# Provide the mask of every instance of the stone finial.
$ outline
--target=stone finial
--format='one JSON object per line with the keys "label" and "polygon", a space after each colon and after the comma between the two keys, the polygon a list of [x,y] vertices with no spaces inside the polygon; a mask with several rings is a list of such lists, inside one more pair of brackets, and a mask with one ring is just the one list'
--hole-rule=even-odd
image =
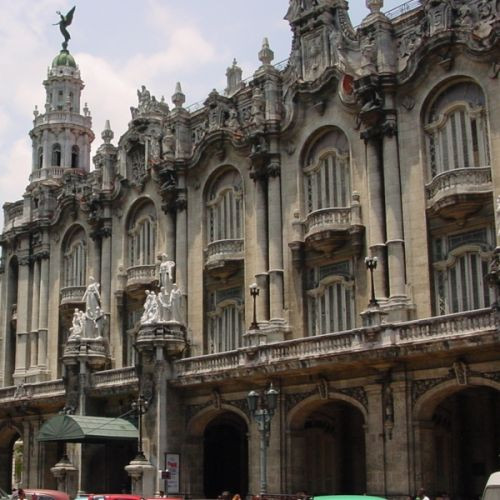
{"label": "stone finial", "polygon": [[176,108],[181,108],[183,104],[184,104],[186,99],[184,93],[183,95],[182,90],[180,82],[177,82],[176,85],[175,92],[172,96],[172,101]]}
{"label": "stone finial", "polygon": [[228,67],[226,71],[227,83],[227,87],[225,90],[225,95],[231,95],[235,92],[240,89],[242,80],[242,70],[237,64],[236,58],[234,59],[231,67]]}
{"label": "stone finial", "polygon": [[36,104],[35,107],[33,111],[33,114],[35,118],[39,115],[39,112],[38,107]]}
{"label": "stone finial", "polygon": [[114,136],[114,134],[110,127],[110,123],[107,119],[105,123],[104,129],[101,134],[101,136],[105,144],[110,144],[110,143]]}
{"label": "stone finial", "polygon": [[366,6],[370,11],[371,14],[375,14],[380,12],[384,4],[384,0],[366,0]]}
{"label": "stone finial", "polygon": [[261,61],[263,65],[270,65],[274,58],[274,53],[270,48],[269,43],[267,37],[262,40],[264,41],[263,42],[262,47],[258,54],[258,57],[260,61]]}
{"label": "stone finial", "polygon": [[84,109],[83,107],[84,116],[90,116],[90,111],[88,107],[88,105],[85,101]]}

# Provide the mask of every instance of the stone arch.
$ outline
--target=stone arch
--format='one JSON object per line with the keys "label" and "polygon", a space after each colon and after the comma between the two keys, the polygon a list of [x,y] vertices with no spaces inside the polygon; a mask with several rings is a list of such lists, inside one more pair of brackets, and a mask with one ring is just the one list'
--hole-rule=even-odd
{"label": "stone arch", "polygon": [[187,426],[188,436],[185,447],[185,460],[183,466],[188,471],[191,478],[191,494],[198,497],[211,498],[219,495],[224,491],[238,492],[243,497],[248,491],[248,438],[249,420],[246,414],[237,407],[222,403],[218,408],[212,406],[204,408],[191,418]]}
{"label": "stone arch", "polygon": [[[434,495],[446,490],[452,497],[470,498],[479,496],[489,474],[498,468],[498,450],[500,439],[496,430],[496,423],[500,417],[500,382],[480,375],[468,376],[467,384],[459,384],[456,379],[446,380],[429,389],[416,400],[413,407],[413,436],[415,444],[415,480],[421,484],[425,484],[429,494]],[[477,415],[481,415],[481,425],[477,425]]]}
{"label": "stone arch", "polygon": [[464,389],[476,386],[483,386],[492,388],[500,392],[500,382],[488,378],[477,376],[472,376],[468,378],[468,385],[459,385],[455,379],[451,379],[441,383],[430,389],[423,394],[416,400],[413,413],[415,420],[422,421],[426,421],[430,419],[438,405],[445,399],[450,396],[459,392]]}
{"label": "stone arch", "polygon": [[11,491],[13,448],[15,443],[23,434],[23,429],[15,425],[14,423],[8,421],[1,425],[0,426],[0,463],[3,465],[0,468],[0,489],[9,492]]}
{"label": "stone arch", "polygon": [[367,410],[359,401],[345,394],[335,393],[331,397],[324,399],[317,395],[310,396],[296,405],[287,415],[287,469],[289,470],[287,490],[292,491],[306,491],[317,495],[339,493],[355,493],[366,490],[367,484],[365,431],[367,419]]}
{"label": "stone arch", "polygon": [[333,393],[326,399],[321,398],[319,394],[308,397],[298,403],[288,412],[287,419],[287,429],[292,431],[301,428],[310,412],[318,408],[328,402],[342,401],[355,407],[361,412],[364,422],[367,423],[367,410],[359,401],[352,397],[341,393]]}

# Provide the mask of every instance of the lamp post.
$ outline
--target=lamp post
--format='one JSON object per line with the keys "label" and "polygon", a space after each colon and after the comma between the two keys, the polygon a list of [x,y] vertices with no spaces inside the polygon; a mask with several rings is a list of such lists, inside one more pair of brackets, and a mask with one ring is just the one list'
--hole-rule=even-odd
{"label": "lamp post", "polygon": [[267,448],[269,444],[272,419],[277,406],[279,392],[275,390],[271,384],[268,390],[260,394],[254,390],[250,391],[247,396],[247,402],[250,412],[257,424],[260,435],[260,496],[267,494]]}
{"label": "lamp post", "polygon": [[132,402],[131,407],[136,414],[138,418],[138,425],[139,433],[138,444],[138,448],[137,455],[135,459],[137,461],[145,461],[146,459],[142,447],[142,417],[147,411],[149,404],[147,400],[146,400],[141,393],[136,400]]}
{"label": "lamp post", "polygon": [[259,294],[260,291],[256,283],[254,283],[250,285],[250,295],[252,296],[253,300],[253,319],[251,324],[250,327],[251,330],[258,330],[259,328],[257,321],[256,312],[256,298]]}
{"label": "lamp post", "polygon": [[376,269],[377,265],[377,257],[371,257],[367,256],[366,258],[365,256],[365,264],[367,268],[370,272],[371,278],[371,298],[369,302],[369,306],[373,307],[377,307],[378,303],[375,297],[375,288],[374,284],[373,271]]}

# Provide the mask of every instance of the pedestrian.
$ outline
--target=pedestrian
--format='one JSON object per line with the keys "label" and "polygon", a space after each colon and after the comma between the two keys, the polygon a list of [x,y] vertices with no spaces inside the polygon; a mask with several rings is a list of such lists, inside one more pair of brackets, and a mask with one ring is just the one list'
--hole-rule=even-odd
{"label": "pedestrian", "polygon": [[424,488],[420,488],[418,491],[416,498],[416,500],[430,500],[428,496],[427,496]]}

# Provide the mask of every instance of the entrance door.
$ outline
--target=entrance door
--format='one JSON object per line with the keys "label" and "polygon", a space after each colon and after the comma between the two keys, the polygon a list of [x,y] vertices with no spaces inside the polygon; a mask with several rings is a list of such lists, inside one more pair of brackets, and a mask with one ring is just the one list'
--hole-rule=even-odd
{"label": "entrance door", "polygon": [[243,420],[229,411],[213,419],[207,427],[204,433],[204,491],[206,498],[216,498],[223,492],[228,491],[233,495],[237,493],[244,497],[248,490],[248,460],[247,427]]}

